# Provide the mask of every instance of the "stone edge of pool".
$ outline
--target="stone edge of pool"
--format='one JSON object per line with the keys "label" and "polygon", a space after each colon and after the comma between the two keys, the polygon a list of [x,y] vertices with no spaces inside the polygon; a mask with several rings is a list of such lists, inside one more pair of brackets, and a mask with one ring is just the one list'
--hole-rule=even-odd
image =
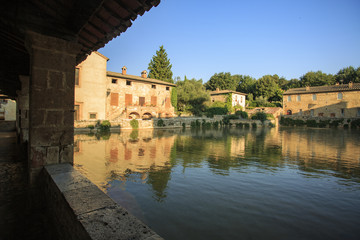
{"label": "stone edge of pool", "polygon": [[116,203],[89,180],[75,169],[69,164],[57,164],[55,165],[49,165],[44,168],[44,177],[45,197],[48,216],[54,228],[59,239],[91,239],[95,240],[110,239],[133,239],[158,240],[163,239],[147,226]]}

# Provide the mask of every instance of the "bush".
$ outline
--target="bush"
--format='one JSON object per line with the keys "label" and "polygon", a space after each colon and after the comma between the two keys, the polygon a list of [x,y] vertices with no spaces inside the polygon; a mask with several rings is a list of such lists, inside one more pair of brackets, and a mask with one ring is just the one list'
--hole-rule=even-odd
{"label": "bush", "polygon": [[235,127],[236,126],[238,128],[243,128],[243,123],[236,123]]}
{"label": "bush", "polygon": [[212,122],[214,123],[212,124],[214,128],[218,128],[219,126],[219,122],[218,121],[214,121],[216,122]]}
{"label": "bush", "polygon": [[93,125],[89,125],[86,127],[92,130],[96,127]]}
{"label": "bush", "polygon": [[139,124],[138,120],[134,119],[133,118],[130,122],[131,127],[134,129],[138,129],[139,128]]}
{"label": "bush", "polygon": [[328,120],[323,120],[325,121],[321,120],[320,120],[318,124],[318,127],[323,128],[327,127],[327,125],[328,125],[330,121]]}
{"label": "bush", "polygon": [[139,131],[137,130],[133,130],[130,134],[131,141],[132,140],[137,140],[138,139]]}
{"label": "bush", "polygon": [[215,114],[216,115],[226,115],[227,113],[227,109],[224,107],[211,107],[207,109],[205,115],[208,117],[213,118]]}
{"label": "bush", "polygon": [[237,111],[236,110],[235,115],[239,116],[244,119],[248,119],[248,113],[244,111],[243,111],[239,110],[241,111]]}
{"label": "bush", "polygon": [[252,123],[252,128],[257,128],[257,124],[256,123]]}
{"label": "bush", "polygon": [[343,128],[344,126],[344,129],[347,129],[349,126],[349,124],[344,124]]}
{"label": "bush", "polygon": [[281,117],[280,122],[281,125],[287,126],[291,126],[295,125],[295,121],[293,119],[289,118]]}
{"label": "bush", "polygon": [[164,121],[161,119],[160,118],[157,122],[157,126],[160,127],[164,127],[165,125]]}
{"label": "bush", "polygon": [[356,119],[356,120],[351,121],[351,128],[355,128],[360,127],[360,119]]}
{"label": "bush", "polygon": [[293,120],[293,123],[297,126],[304,126],[305,125],[305,121],[304,121],[300,119],[295,119],[297,120]]}
{"label": "bush", "polygon": [[186,125],[183,121],[182,126],[184,129],[186,126]]}
{"label": "bush", "polygon": [[317,120],[307,120],[306,122],[306,126],[309,127],[317,127],[318,125],[316,121]]}
{"label": "bush", "polygon": [[250,126],[249,123],[244,123],[244,127],[247,128],[251,127]]}
{"label": "bush", "polygon": [[275,128],[275,123],[274,125],[271,121],[269,124],[269,127],[273,128],[274,126]]}
{"label": "bush", "polygon": [[105,121],[101,122],[100,127],[99,125],[100,131],[109,131],[111,126],[110,122],[107,120],[103,120]]}
{"label": "bush", "polygon": [[255,120],[259,120],[263,122],[264,121],[267,119],[267,114],[263,112],[258,112],[252,116],[251,119]]}

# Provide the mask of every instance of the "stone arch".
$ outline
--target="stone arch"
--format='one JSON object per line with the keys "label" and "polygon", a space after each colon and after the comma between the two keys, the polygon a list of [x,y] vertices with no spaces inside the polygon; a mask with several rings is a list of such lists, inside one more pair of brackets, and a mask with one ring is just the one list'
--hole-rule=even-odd
{"label": "stone arch", "polygon": [[153,117],[151,113],[147,112],[143,114],[142,119],[145,120],[149,120]]}
{"label": "stone arch", "polygon": [[140,114],[136,112],[131,112],[129,115],[129,119],[140,119]]}

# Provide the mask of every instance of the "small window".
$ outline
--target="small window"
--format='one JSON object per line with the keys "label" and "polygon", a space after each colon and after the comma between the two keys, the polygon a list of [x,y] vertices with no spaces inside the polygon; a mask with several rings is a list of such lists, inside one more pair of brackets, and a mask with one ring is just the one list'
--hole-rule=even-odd
{"label": "small window", "polygon": [[338,100],[344,99],[343,98],[343,94],[342,93],[338,93],[338,97],[337,95]]}
{"label": "small window", "polygon": [[139,97],[139,105],[141,106],[145,106],[145,97]]}
{"label": "small window", "polygon": [[131,86],[131,81],[127,80],[126,83],[126,85]]}
{"label": "small window", "polygon": [[318,113],[319,118],[320,117],[323,117],[324,115],[324,113]]}
{"label": "small window", "polygon": [[112,83],[115,84],[117,84],[117,79],[112,79]]}
{"label": "small window", "polygon": [[315,94],[312,95],[312,100],[315,100],[313,101],[317,100],[317,95]]}
{"label": "small window", "polygon": [[79,86],[79,68],[75,68],[75,85],[78,86]]}
{"label": "small window", "polygon": [[92,119],[97,119],[97,113],[89,113],[89,118]]}
{"label": "small window", "polygon": [[337,115],[335,113],[331,113],[330,116],[331,117],[333,118]]}
{"label": "small window", "polygon": [[301,101],[301,96],[299,94],[297,97],[297,101]]}
{"label": "small window", "polygon": [[152,89],[156,89],[156,85],[152,85],[151,87]]}
{"label": "small window", "polygon": [[288,96],[287,100],[289,101],[287,102],[291,102],[291,96]]}
{"label": "small window", "polygon": [[311,109],[310,114],[312,116],[314,116],[314,109]]}
{"label": "small window", "polygon": [[344,117],[345,115],[345,109],[341,109],[341,116]]}
{"label": "small window", "polygon": [[303,113],[302,110],[301,108],[299,114],[300,112],[300,116],[304,115],[301,113]]}
{"label": "small window", "polygon": [[166,90],[169,91],[170,89],[170,87],[166,87]]}

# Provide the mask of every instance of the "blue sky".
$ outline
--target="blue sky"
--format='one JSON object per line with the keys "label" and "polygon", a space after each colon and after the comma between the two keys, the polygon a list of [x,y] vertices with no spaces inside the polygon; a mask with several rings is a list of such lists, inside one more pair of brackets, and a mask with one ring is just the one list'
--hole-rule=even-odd
{"label": "blue sky", "polygon": [[143,69],[147,69],[149,62],[162,44],[166,50],[172,66],[173,76],[201,79],[206,83],[214,73],[224,72],[247,75],[257,78],[267,74],[277,74],[287,79],[298,78],[307,72],[320,70],[326,73],[336,74],[340,69],[351,65],[355,67],[360,67],[360,0],[289,0],[285,1],[277,0],[225,0],[221,1],[205,0],[162,0],[158,7],[152,9],[136,19],[128,30],[98,51],[109,58],[107,70],[121,72],[121,67],[125,65],[128,69],[128,74],[139,75]]}

